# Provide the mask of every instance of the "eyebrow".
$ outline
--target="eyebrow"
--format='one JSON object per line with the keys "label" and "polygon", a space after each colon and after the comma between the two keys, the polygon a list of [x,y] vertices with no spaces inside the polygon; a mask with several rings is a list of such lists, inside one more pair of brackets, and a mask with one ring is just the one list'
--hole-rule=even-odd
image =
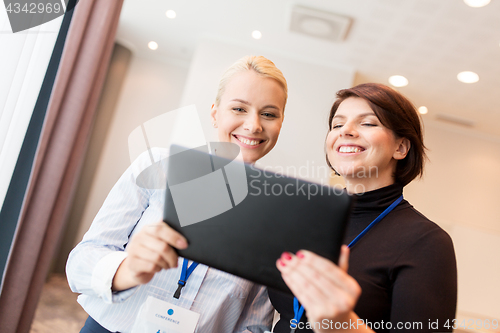
{"label": "eyebrow", "polygon": [[230,101],[240,102],[244,104],[250,105],[250,103],[248,101],[240,99],[233,99]]}
{"label": "eyebrow", "polygon": [[[362,118],[368,116],[375,116],[376,118],[376,114],[373,112],[369,113],[364,113],[357,116],[356,118]],[[342,115],[336,115],[331,119],[340,118],[346,118],[346,116]]]}
{"label": "eyebrow", "polygon": [[[231,102],[239,102],[247,105],[251,105],[251,103],[245,100],[239,99],[232,99]],[[270,104],[265,106],[261,109],[271,108],[275,109],[279,111],[280,109],[280,108],[274,105]]]}

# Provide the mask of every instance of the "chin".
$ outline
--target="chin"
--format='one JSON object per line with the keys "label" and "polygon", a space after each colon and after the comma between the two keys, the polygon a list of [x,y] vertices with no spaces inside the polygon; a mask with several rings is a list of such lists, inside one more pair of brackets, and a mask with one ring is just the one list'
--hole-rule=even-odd
{"label": "chin", "polygon": [[247,154],[245,154],[245,149],[241,147],[243,154],[243,160],[247,163],[254,163],[265,156],[266,156],[269,151],[265,151],[261,149],[252,149],[246,150]]}
{"label": "chin", "polygon": [[366,167],[362,166],[354,165],[350,164],[348,165],[334,165],[333,167],[339,174],[345,178],[352,177],[361,176],[359,175],[364,176],[367,172],[368,171]]}
{"label": "chin", "polygon": [[254,158],[250,157],[246,158],[244,156],[243,161],[244,163],[248,164],[252,164],[257,163],[255,162],[259,159],[258,158]]}

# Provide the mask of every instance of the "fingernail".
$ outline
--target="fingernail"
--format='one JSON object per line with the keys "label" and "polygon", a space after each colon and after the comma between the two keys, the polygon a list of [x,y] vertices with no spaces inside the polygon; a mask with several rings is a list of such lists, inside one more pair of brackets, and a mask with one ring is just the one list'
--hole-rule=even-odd
{"label": "fingernail", "polygon": [[283,252],[281,257],[286,260],[291,260],[292,258],[292,256],[287,252]]}
{"label": "fingernail", "polygon": [[301,259],[305,257],[304,256],[303,252],[299,251],[296,253],[296,256]]}
{"label": "fingernail", "polygon": [[281,267],[282,265],[283,267],[286,266],[285,262],[280,259],[278,260]]}
{"label": "fingernail", "polygon": [[182,239],[178,239],[176,242],[177,247],[181,249],[187,248],[188,245],[186,241]]}

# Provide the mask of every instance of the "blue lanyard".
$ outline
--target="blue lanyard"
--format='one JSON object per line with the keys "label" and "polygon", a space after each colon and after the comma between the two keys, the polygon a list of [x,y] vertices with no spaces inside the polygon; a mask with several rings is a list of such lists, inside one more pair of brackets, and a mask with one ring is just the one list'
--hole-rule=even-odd
{"label": "blue lanyard", "polygon": [[295,330],[297,326],[297,324],[300,320],[304,312],[304,307],[300,305],[300,304],[297,298],[295,296],[293,305],[294,309],[294,318],[292,322],[291,326],[293,326],[291,333],[295,332]]}
{"label": "blue lanyard", "polygon": [[[348,247],[351,248],[371,229],[379,222],[397,206],[403,199],[403,195],[402,195],[397,199],[387,208],[373,221],[357,236],[348,244]],[[304,307],[299,304],[298,299],[294,296],[294,318],[291,325],[292,327],[291,333],[295,332],[296,328],[297,328],[297,324],[300,320],[304,312]]]}
{"label": "blue lanyard", "polygon": [[402,195],[397,199],[386,209],[373,221],[356,237],[349,243],[348,247],[350,248],[354,246],[371,228],[379,222],[399,204],[403,199],[403,195]]}
{"label": "blue lanyard", "polygon": [[182,288],[184,287],[187,281],[187,280],[198,264],[197,262],[192,262],[188,269],[188,259],[184,258],[183,260],[183,264],[180,278],[178,282],[178,287],[176,291],[173,296],[174,298],[179,299],[180,297]]}

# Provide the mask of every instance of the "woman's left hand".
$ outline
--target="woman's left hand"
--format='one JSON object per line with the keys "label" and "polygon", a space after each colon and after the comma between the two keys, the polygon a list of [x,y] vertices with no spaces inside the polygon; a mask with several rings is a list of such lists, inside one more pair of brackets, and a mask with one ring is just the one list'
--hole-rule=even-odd
{"label": "woman's left hand", "polygon": [[[354,278],[347,274],[349,255],[349,248],[344,245],[341,250],[338,266],[328,260],[309,251],[301,250],[295,255],[286,252],[278,259],[276,264],[286,284],[304,307],[310,324],[316,323],[321,328],[313,330],[317,332],[326,332],[335,331],[330,329],[335,327],[335,323],[347,325],[353,320],[359,318],[354,314],[353,310],[361,293],[361,288]],[[328,325],[320,325],[325,322],[331,323]]]}

